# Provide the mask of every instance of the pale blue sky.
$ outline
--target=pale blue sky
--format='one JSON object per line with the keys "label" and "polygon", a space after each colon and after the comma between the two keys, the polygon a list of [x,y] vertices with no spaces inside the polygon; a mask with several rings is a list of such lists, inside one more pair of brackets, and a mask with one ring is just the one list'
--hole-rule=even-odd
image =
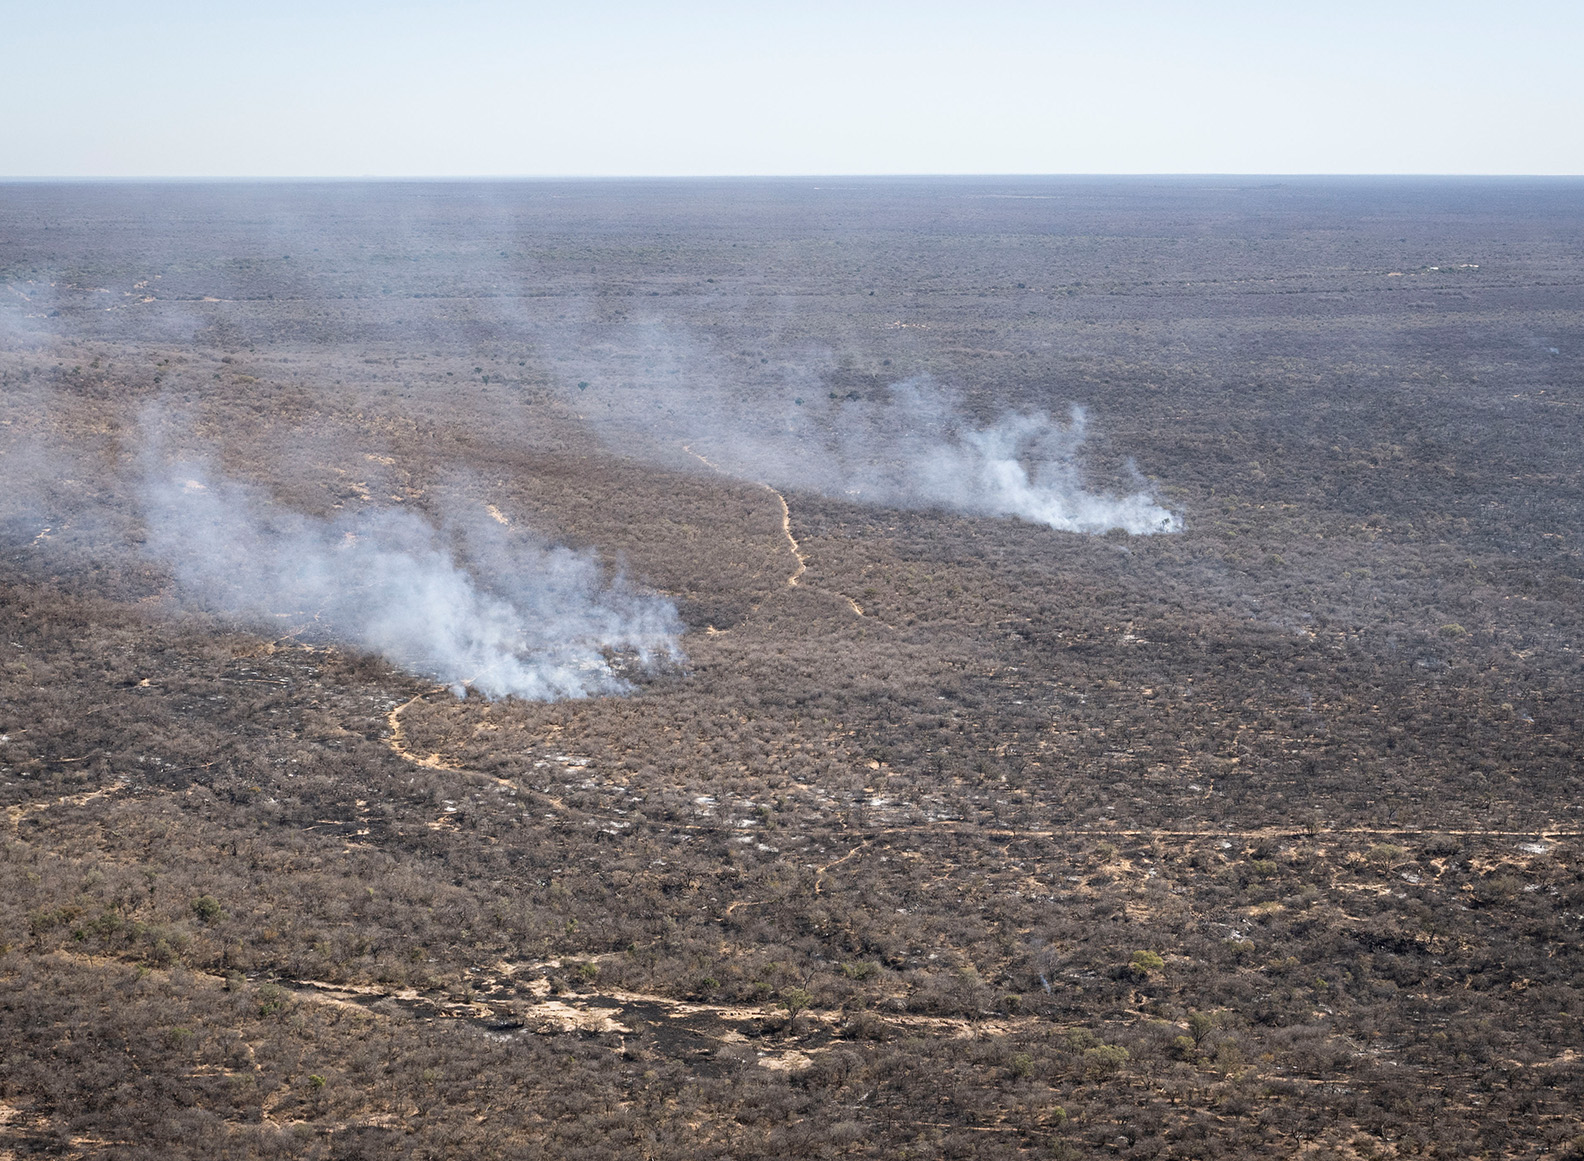
{"label": "pale blue sky", "polygon": [[576,4],[327,0],[273,3],[0,0],[0,176],[331,176],[1003,173],[1584,173],[1584,3],[1540,0],[1344,3],[1019,3],[714,3],[692,0],[666,5],[599,0]]}

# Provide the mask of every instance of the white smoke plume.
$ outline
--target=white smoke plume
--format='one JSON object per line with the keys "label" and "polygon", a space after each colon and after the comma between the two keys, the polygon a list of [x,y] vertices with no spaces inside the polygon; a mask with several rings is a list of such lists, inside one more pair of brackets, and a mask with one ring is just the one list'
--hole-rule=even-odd
{"label": "white smoke plume", "polygon": [[884,401],[796,397],[787,419],[758,433],[749,428],[726,439],[709,437],[715,465],[739,475],[892,506],[939,508],[980,515],[1013,516],[1062,531],[1098,533],[1118,528],[1139,535],[1181,530],[1180,518],[1159,505],[1145,489],[1121,496],[1087,490],[1077,460],[1087,421],[1083,410],[1075,407],[1065,425],[1043,412],[1008,412],[988,424],[975,424],[954,395],[923,378],[893,385]]}
{"label": "white smoke plume", "polygon": [[669,600],[635,591],[622,577],[608,577],[592,554],[553,546],[485,519],[432,524],[412,511],[386,509],[326,520],[284,509],[245,484],[212,477],[201,465],[179,464],[153,478],[146,495],[147,551],[172,569],[184,602],[260,626],[311,625],[316,636],[373,650],[403,668],[449,683],[459,695],[469,686],[487,696],[547,700],[620,692],[630,687],[619,671],[630,665],[641,669],[680,659],[681,621]]}
{"label": "white smoke plume", "polygon": [[1004,410],[990,421],[976,419],[962,395],[924,375],[890,385],[883,393],[829,390],[835,368],[818,352],[795,353],[770,370],[722,358],[709,341],[655,321],[641,326],[592,329],[572,348],[562,336],[542,332],[540,344],[565,382],[580,379],[568,398],[579,417],[594,426],[611,447],[678,465],[686,463],[682,448],[724,472],[761,483],[896,507],[942,509],[987,516],[1012,516],[1063,531],[1094,534],[1117,529],[1140,535],[1182,531],[1182,518],[1158,503],[1135,471],[1135,489],[1123,495],[1090,489],[1080,462],[1089,420],[1082,408],[1073,407],[1065,424],[1044,410]]}

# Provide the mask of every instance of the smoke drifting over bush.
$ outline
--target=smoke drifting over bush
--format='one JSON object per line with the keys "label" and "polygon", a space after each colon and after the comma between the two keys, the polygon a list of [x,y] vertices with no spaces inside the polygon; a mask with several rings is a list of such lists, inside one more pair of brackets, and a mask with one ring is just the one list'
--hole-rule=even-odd
{"label": "smoke drifting over bush", "polygon": [[[212,472],[204,462],[213,449],[192,436],[183,417],[154,404],[126,427],[125,445],[145,449],[136,456],[99,455],[35,424],[0,424],[0,544],[21,559],[86,575],[142,558],[173,579],[173,609],[204,612],[249,624],[272,636],[344,644],[378,653],[403,669],[488,696],[548,700],[624,692],[635,675],[681,660],[682,623],[670,599],[640,590],[603,566],[594,553],[553,546],[523,527],[509,526],[458,500],[437,523],[410,509],[369,507],[327,520],[276,502],[262,489]],[[26,396],[35,415],[63,405],[62,397],[45,389]]]}
{"label": "smoke drifting over bush", "polygon": [[951,393],[925,379],[893,385],[884,401],[796,398],[789,418],[759,436],[751,430],[709,437],[713,462],[734,474],[898,507],[935,507],[982,515],[1009,515],[1063,531],[1098,533],[1114,529],[1143,534],[1178,531],[1181,522],[1143,490],[1121,497],[1086,490],[1076,457],[1085,435],[1086,416],[1076,407],[1065,426],[1043,412],[1007,412],[990,424],[976,425]]}
{"label": "smoke drifting over bush", "polygon": [[[767,379],[757,366],[732,367],[708,343],[660,321],[638,326],[592,328],[573,342],[551,329],[536,336],[565,382],[578,381],[568,400],[613,448],[680,465],[680,448],[734,476],[783,488],[800,488],[863,502],[910,508],[939,508],[977,515],[1011,516],[1062,531],[1096,534],[1118,529],[1138,535],[1181,531],[1182,519],[1157,503],[1136,470],[1134,490],[1126,494],[1090,490],[1079,461],[1088,423],[1083,408],[1073,407],[1065,424],[1045,410],[1001,410],[990,420],[976,418],[963,395],[923,375],[863,393],[828,388],[835,375],[828,356],[805,352],[793,355]],[[579,378],[593,365],[592,380]]]}
{"label": "smoke drifting over bush", "polygon": [[668,599],[635,592],[621,577],[608,578],[592,555],[552,546],[483,518],[435,526],[412,512],[386,509],[326,521],[283,509],[241,483],[213,478],[200,466],[185,463],[153,479],[147,490],[147,550],[172,570],[185,600],[214,612],[265,625],[296,625],[311,617],[317,636],[365,647],[414,672],[494,697],[514,696],[541,701],[624,691],[623,662],[643,668],[679,658],[680,620]]}

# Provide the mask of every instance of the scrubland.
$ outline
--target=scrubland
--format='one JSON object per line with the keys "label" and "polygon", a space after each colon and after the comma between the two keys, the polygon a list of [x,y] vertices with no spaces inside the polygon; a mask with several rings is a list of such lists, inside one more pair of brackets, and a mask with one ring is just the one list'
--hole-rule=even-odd
{"label": "scrubland", "polygon": [[[1580,275],[1575,183],[961,181],[0,188],[0,455],[0,1156],[167,1157],[1570,1157],[1584,1155],[1584,827],[1579,819],[1584,603]],[[267,624],[188,600],[147,538],[140,480],[168,448],[190,449],[295,513],[479,511],[581,551],[678,609],[682,657],[647,670],[613,655],[629,693],[555,701],[487,700],[348,644],[302,609]],[[963,511],[878,505],[784,466],[774,481],[704,452],[769,439],[795,399],[873,402],[922,375],[957,392],[967,415],[1085,407],[1084,480],[1098,491],[1148,490],[1184,527],[1162,536],[1084,535]]]}

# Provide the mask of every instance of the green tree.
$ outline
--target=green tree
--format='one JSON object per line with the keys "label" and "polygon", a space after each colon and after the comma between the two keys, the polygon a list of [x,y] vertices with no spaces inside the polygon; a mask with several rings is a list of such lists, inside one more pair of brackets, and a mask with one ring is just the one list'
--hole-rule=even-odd
{"label": "green tree", "polygon": [[1130,972],[1138,979],[1145,979],[1153,972],[1161,970],[1165,964],[1164,958],[1156,952],[1147,950],[1137,950],[1131,955],[1128,967]]}
{"label": "green tree", "polygon": [[784,988],[780,993],[780,1003],[787,1011],[791,1019],[795,1020],[797,1016],[811,1004],[813,996],[804,989],[797,987]]}

